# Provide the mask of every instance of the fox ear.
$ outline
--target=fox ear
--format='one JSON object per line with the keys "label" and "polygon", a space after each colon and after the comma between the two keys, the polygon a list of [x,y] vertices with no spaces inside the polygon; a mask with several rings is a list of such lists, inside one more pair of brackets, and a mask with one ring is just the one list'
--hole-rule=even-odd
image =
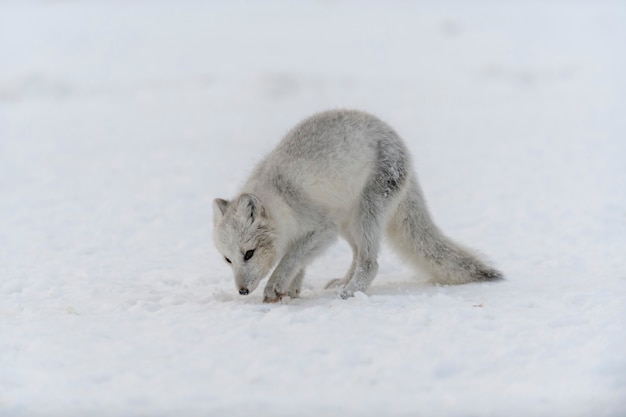
{"label": "fox ear", "polygon": [[218,198],[216,198],[213,202],[213,214],[214,224],[217,224],[223,217],[227,209],[230,204],[230,202],[226,200]]}
{"label": "fox ear", "polygon": [[241,215],[254,221],[255,218],[265,216],[265,209],[258,197],[252,194],[244,193],[239,198],[237,204],[237,212]]}

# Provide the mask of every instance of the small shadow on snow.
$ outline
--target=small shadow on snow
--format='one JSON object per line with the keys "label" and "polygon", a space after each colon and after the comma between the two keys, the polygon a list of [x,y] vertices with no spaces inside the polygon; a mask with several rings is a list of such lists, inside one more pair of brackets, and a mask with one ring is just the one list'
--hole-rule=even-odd
{"label": "small shadow on snow", "polygon": [[374,282],[367,292],[370,296],[383,295],[412,295],[422,293],[426,290],[436,288],[434,285],[427,282],[417,281],[390,281],[377,284]]}

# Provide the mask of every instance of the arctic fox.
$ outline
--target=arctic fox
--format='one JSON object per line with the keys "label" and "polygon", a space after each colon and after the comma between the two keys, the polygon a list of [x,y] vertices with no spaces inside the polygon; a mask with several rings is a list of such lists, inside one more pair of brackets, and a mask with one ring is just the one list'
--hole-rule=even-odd
{"label": "arctic fox", "polygon": [[377,274],[378,266],[377,260],[382,237],[385,232],[392,246],[403,259],[429,273],[435,283],[458,284],[502,279],[502,273],[487,265],[471,252],[448,239],[431,220],[405,145],[391,127],[372,115],[358,111],[336,110],[313,115],[295,126],[274,149],[258,164],[239,195],[231,201],[214,199],[214,243],[233,270],[236,287],[241,295],[248,295],[274,269],[264,289],[264,302],[278,302],[283,296],[298,297],[307,265],[340,236],[348,242],[353,252],[352,264],[344,278],[330,281],[325,288],[338,287],[339,296],[344,299],[367,289]]}

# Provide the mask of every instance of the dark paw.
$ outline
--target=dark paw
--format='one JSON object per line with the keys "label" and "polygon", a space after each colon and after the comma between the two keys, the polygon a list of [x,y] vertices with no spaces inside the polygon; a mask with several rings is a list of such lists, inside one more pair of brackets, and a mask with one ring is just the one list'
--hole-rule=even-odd
{"label": "dark paw", "polygon": [[276,303],[280,301],[282,299],[283,295],[281,294],[277,294],[273,296],[271,296],[265,295],[263,301],[265,303]]}
{"label": "dark paw", "polygon": [[263,302],[266,303],[276,303],[280,301],[286,294],[282,292],[277,291],[276,288],[268,288],[266,287],[264,291],[264,298]]}
{"label": "dark paw", "polygon": [[354,293],[350,291],[344,291],[346,290],[339,292],[339,297],[344,300],[348,299],[349,298],[354,297]]}

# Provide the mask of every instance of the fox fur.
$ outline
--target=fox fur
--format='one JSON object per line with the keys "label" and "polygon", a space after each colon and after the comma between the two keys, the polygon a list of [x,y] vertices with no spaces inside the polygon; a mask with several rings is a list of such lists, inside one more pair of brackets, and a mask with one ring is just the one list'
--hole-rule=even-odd
{"label": "fox fur", "polygon": [[336,287],[341,298],[347,298],[368,288],[378,272],[378,256],[382,239],[385,234],[394,250],[409,264],[427,272],[435,283],[458,284],[502,279],[501,273],[481,260],[477,255],[446,237],[432,221],[414,171],[407,147],[391,127],[374,116],[363,112],[348,110],[336,110],[316,114],[299,123],[282,140],[256,167],[239,195],[232,200],[214,199],[214,240],[217,248],[233,270],[236,288],[242,296],[251,293],[265,276],[271,275],[264,289],[264,302],[275,302],[286,296],[298,298],[307,265],[333,243],[339,235],[348,242],[353,251],[353,260],[344,278],[330,281],[326,287]]}

